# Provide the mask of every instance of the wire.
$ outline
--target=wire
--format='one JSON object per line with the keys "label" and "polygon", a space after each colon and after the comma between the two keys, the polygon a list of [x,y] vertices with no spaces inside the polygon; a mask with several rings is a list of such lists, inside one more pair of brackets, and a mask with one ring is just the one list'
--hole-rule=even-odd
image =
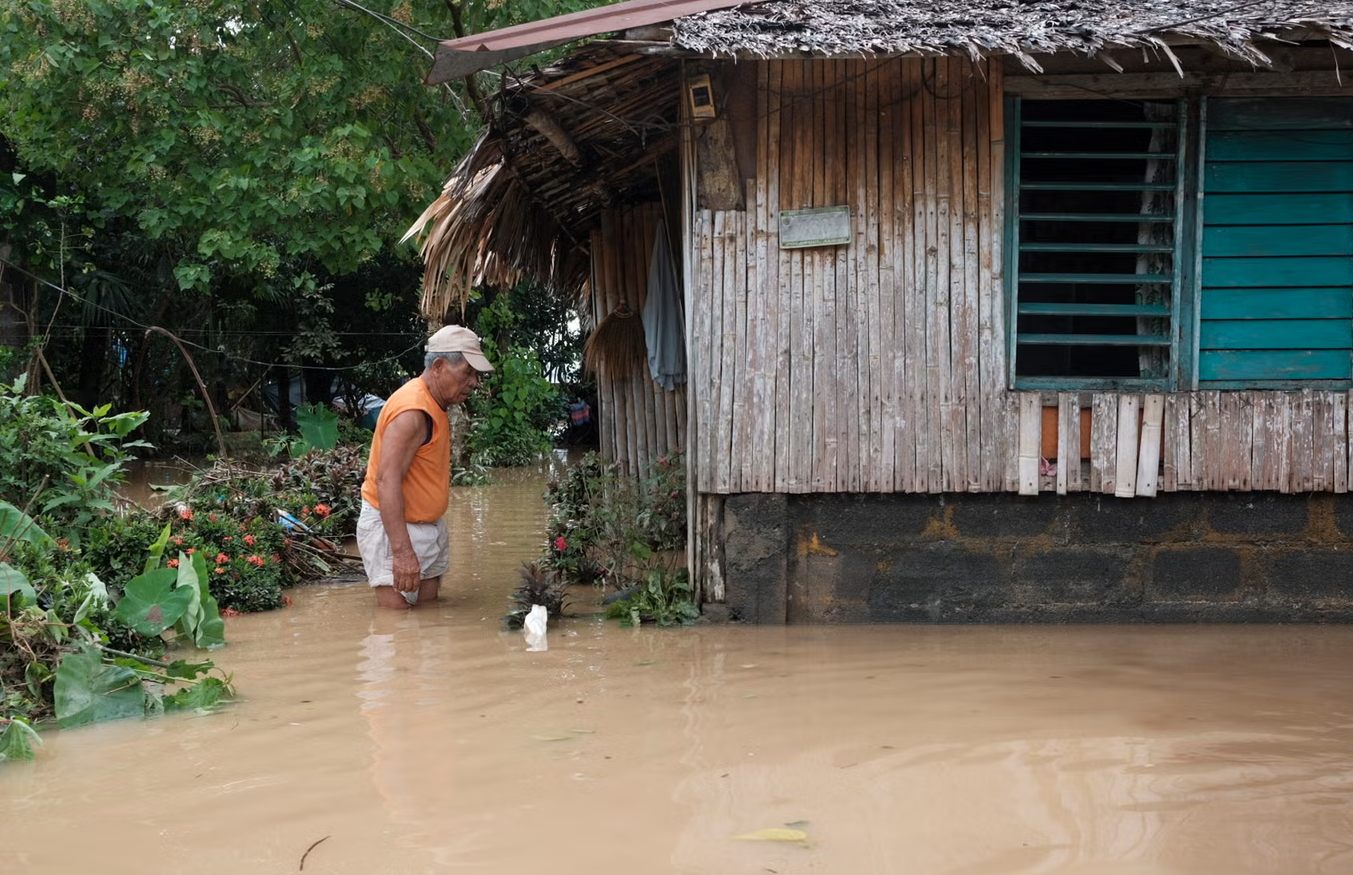
{"label": "wire", "polygon": [[[230,353],[187,340],[182,340],[185,346],[222,356],[228,360],[269,368],[303,367],[308,370],[342,372],[394,362],[422,347],[425,341],[420,340],[402,351],[386,358],[356,365],[340,366],[302,365],[292,362],[266,362]],[[122,320],[144,331],[156,330],[159,326],[150,326],[94,302],[86,300],[79,295],[47,280],[7,260],[0,259],[0,263],[61,294],[69,297],[78,303],[86,305]]]}

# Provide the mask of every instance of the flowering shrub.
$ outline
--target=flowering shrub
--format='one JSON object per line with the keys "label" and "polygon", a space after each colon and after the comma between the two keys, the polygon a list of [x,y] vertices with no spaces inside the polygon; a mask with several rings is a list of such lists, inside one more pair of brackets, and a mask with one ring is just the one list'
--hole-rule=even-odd
{"label": "flowering shrub", "polygon": [[[617,466],[592,453],[570,468],[561,481],[551,483],[545,495],[552,508],[549,530],[550,544],[541,563],[572,583],[598,583],[631,593],[621,618],[630,621],[655,619],[666,623],[686,622],[699,614],[672,553],[684,547],[686,540],[686,489],[684,460],[679,451],[658,459],[638,479],[621,474]],[[642,590],[648,599],[642,607],[632,602],[633,594]],[[649,603],[662,605],[657,612],[648,609]]]}

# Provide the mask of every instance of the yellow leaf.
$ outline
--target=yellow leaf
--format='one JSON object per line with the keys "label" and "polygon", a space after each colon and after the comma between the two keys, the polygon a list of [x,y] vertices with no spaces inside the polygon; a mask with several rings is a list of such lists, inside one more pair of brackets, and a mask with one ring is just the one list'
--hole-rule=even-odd
{"label": "yellow leaf", "polygon": [[769,828],[750,833],[735,836],[734,838],[740,840],[763,841],[794,842],[806,841],[808,837],[804,831],[786,828]]}

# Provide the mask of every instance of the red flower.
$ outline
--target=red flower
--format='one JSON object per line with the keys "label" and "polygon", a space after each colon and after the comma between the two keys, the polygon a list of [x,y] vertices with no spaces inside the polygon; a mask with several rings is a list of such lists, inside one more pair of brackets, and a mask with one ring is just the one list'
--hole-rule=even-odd
{"label": "red flower", "polygon": [[321,517],[327,517],[331,512],[331,508],[326,504],[317,504],[314,508],[314,512]]}
{"label": "red flower", "polygon": [[210,522],[217,522],[218,518],[216,514],[209,514],[208,518]]}
{"label": "red flower", "polygon": [[217,566],[214,570],[216,574],[223,574],[225,570],[222,566]]}
{"label": "red flower", "polygon": [[186,550],[186,553],[190,555],[194,553],[196,548],[191,548],[191,547]]}
{"label": "red flower", "polygon": [[233,536],[224,536],[222,540],[228,542],[233,540]]}
{"label": "red flower", "polygon": [[263,559],[257,555],[252,555],[247,558],[247,562],[257,567],[261,567],[266,563]]}
{"label": "red flower", "polygon": [[556,549],[562,551],[566,549],[567,545],[564,537],[560,536],[555,538],[554,545]]}
{"label": "red flower", "polygon": [[176,545],[181,546],[183,542],[181,538],[174,538],[173,540],[175,544]]}
{"label": "red flower", "polygon": [[309,515],[311,511],[311,509],[307,506],[306,506],[302,508],[302,514],[305,515]]}
{"label": "red flower", "polygon": [[181,519],[188,520],[193,520],[193,513],[189,508],[185,507],[179,510],[179,515]]}
{"label": "red flower", "polygon": [[282,597],[285,606],[289,607],[292,606],[293,602],[290,596],[284,595]]}
{"label": "red flower", "polygon": [[669,497],[674,499],[679,497],[679,492],[677,491],[672,491]]}
{"label": "red flower", "polygon": [[230,557],[222,552],[219,552],[215,560],[218,565],[222,565],[226,564],[230,561]]}
{"label": "red flower", "polygon": [[666,465],[668,460],[666,456],[659,458],[658,463],[660,465]]}
{"label": "red flower", "polygon": [[280,555],[275,552],[272,556],[272,561],[276,563],[280,563],[281,559]]}
{"label": "red flower", "polygon": [[229,618],[241,616],[241,612],[232,608],[225,608],[220,611],[220,616],[223,618]]}
{"label": "red flower", "polygon": [[176,558],[167,560],[167,566],[170,568],[177,568],[179,565],[179,560]]}
{"label": "red flower", "polygon": [[252,535],[246,535],[244,538],[246,545],[253,546],[257,542],[257,538]]}

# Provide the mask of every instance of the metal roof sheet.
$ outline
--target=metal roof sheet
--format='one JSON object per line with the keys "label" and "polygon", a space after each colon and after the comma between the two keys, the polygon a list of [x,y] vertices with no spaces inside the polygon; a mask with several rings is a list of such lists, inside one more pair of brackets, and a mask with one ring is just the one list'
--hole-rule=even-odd
{"label": "metal roof sheet", "polygon": [[657,24],[700,13],[765,2],[761,0],[627,0],[617,3],[439,43],[432,68],[425,80],[429,84],[438,84],[573,41],[605,33]]}

